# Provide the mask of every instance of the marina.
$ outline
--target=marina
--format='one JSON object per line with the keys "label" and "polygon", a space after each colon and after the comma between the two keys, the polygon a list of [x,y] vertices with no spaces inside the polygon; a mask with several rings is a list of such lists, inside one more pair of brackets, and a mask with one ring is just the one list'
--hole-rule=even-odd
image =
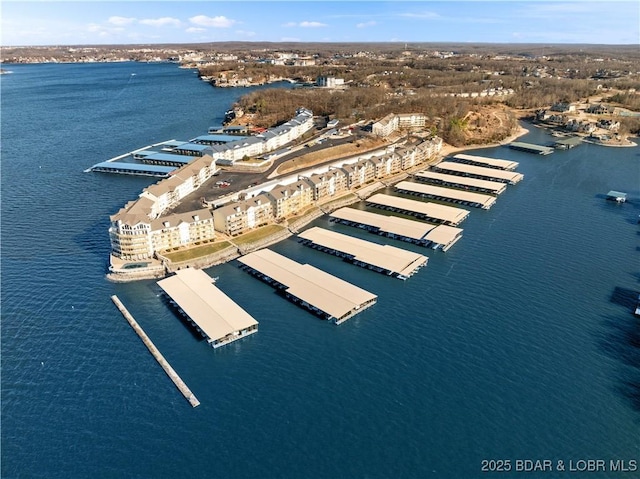
{"label": "marina", "polygon": [[355,208],[343,207],[330,214],[330,221],[360,228],[376,234],[400,240],[435,249],[446,251],[462,237],[463,229],[444,225],[434,225],[415,220],[394,216],[389,216]]}
{"label": "marina", "polygon": [[456,175],[467,176],[493,181],[498,181],[510,184],[515,184],[522,180],[524,176],[522,174],[515,172],[500,170],[493,168],[481,167],[448,161],[444,161],[432,166],[435,171]]}
{"label": "marina", "polygon": [[489,209],[496,203],[496,197],[489,195],[478,193],[470,192],[408,181],[402,181],[395,186],[396,191],[406,194],[415,195],[426,198],[429,198],[441,201],[449,202],[485,209]]}
{"label": "marina", "polygon": [[213,284],[213,279],[204,271],[192,268],[186,268],[177,271],[175,275],[156,282],[166,294],[172,303],[189,322],[194,325],[212,347],[217,348],[252,334],[258,331],[258,322]]}
{"label": "marina", "polygon": [[497,159],[480,156],[465,154],[455,154],[452,159],[457,162],[479,166],[511,171],[518,167],[519,163],[511,160]]}
{"label": "marina", "polygon": [[292,302],[335,324],[340,324],[376,303],[377,296],[350,283],[308,264],[301,264],[266,248],[249,254],[237,259],[242,264],[241,268],[275,288]]}
{"label": "marina", "polygon": [[516,142],[509,143],[509,148],[530,153],[542,155],[548,155],[554,152],[554,148],[529,143],[521,142]]}
{"label": "marina", "polygon": [[424,170],[413,175],[414,179],[427,183],[481,192],[497,195],[501,194],[506,191],[507,183],[485,180],[463,176],[451,175],[428,170]]}
{"label": "marina", "polygon": [[318,227],[314,227],[299,234],[298,238],[302,244],[344,259],[356,265],[390,276],[403,280],[406,280],[427,264],[428,257],[389,245],[382,245]]}
{"label": "marina", "polygon": [[367,205],[386,210],[393,211],[414,216],[427,221],[452,226],[456,226],[466,219],[470,212],[464,209],[427,202],[383,194],[376,194],[366,199]]}

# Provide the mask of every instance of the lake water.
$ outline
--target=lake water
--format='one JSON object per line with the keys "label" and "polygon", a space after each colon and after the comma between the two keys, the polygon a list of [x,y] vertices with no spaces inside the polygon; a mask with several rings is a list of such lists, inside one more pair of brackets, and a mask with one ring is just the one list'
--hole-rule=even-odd
{"label": "lake water", "polygon": [[[524,181],[507,189],[490,211],[472,209],[461,240],[447,253],[434,252],[319,219],[312,224],[425,253],[430,257],[428,266],[405,282],[362,269],[298,244],[293,237],[272,247],[295,260],[315,265],[380,296],[376,305],[339,326],[326,323],[275,294],[273,289],[238,269],[236,261],[207,270],[219,287],[261,323],[257,335],[213,351],[164,304],[154,280],[117,285],[106,281],[109,217],[151,183],[151,179],[82,172],[91,165],[145,145],[174,138],[186,140],[206,132],[247,89],[213,89],[191,72],[170,64],[119,63],[115,64],[11,65],[12,74],[2,76],[2,430],[2,478],[60,478],[93,477],[163,478],[190,477],[261,478],[457,478],[522,476],[513,470],[517,459],[560,460],[640,460],[640,321],[631,314],[640,288],[640,148],[605,148],[590,144],[542,157],[500,147],[477,150],[480,155],[519,161]],[[116,293],[202,403],[194,410],[182,397],[111,302]],[[482,460],[512,460],[511,473],[482,473]],[[619,205],[603,200],[611,189],[628,192],[628,203]],[[521,141],[544,144],[552,138],[534,127]],[[555,469],[537,477],[566,477]],[[614,477],[609,470],[588,477]]]}

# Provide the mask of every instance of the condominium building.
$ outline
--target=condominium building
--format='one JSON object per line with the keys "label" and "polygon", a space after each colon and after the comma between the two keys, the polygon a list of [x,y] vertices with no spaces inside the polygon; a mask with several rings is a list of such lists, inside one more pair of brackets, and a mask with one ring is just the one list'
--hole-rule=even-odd
{"label": "condominium building", "polygon": [[244,233],[252,229],[266,224],[272,222],[275,218],[273,205],[270,197],[265,194],[260,194],[252,198],[234,203],[218,208],[213,211],[213,218],[215,229],[229,235],[236,235]]}
{"label": "condominium building", "polygon": [[160,252],[168,250],[177,247],[190,246],[206,240],[211,240],[215,239],[214,223],[212,215],[209,209],[206,208],[186,213],[169,215],[156,219],[151,222],[151,244],[154,252]]}
{"label": "condominium building", "polygon": [[283,218],[299,213],[305,209],[313,203],[313,190],[310,184],[303,180],[298,180],[297,182],[287,185],[279,185],[266,193],[271,199],[274,206],[274,215],[276,219]]}
{"label": "condominium building", "polygon": [[324,173],[313,174],[304,179],[311,186],[313,195],[313,200],[317,201],[324,198],[330,197],[348,190],[349,188],[346,173],[340,169],[332,169]]}

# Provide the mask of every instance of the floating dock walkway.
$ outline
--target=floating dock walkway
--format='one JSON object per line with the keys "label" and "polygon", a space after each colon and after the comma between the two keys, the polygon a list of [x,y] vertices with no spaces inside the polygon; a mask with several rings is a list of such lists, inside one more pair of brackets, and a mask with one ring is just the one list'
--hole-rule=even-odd
{"label": "floating dock walkway", "polygon": [[173,303],[188,321],[194,325],[212,347],[217,348],[257,332],[259,323],[213,284],[213,279],[204,271],[192,268],[186,268],[177,271],[175,275],[168,277],[157,282]]}
{"label": "floating dock walkway", "polygon": [[511,171],[518,167],[519,163],[514,161],[501,159],[496,159],[487,157],[464,154],[455,154],[452,159],[457,162],[478,166],[482,166],[492,168]]}
{"label": "floating dock walkway", "polygon": [[269,249],[263,249],[238,258],[241,268],[279,290],[292,302],[307,309],[321,317],[336,324],[340,324],[376,303],[377,296],[354,285],[310,265],[298,263]]}
{"label": "floating dock walkway", "polygon": [[395,190],[401,193],[419,196],[425,198],[429,198],[441,201],[450,202],[483,209],[489,209],[496,203],[496,197],[494,196],[442,187],[408,181],[403,181],[395,185]]}
{"label": "floating dock walkway", "polygon": [[548,155],[554,152],[554,147],[549,147],[527,143],[521,142],[513,142],[508,145],[511,149],[542,155]]}
{"label": "floating dock walkway", "polygon": [[506,191],[507,184],[502,182],[492,181],[462,176],[451,175],[428,170],[414,174],[414,179],[427,183],[487,193],[498,195]]}
{"label": "floating dock walkway", "polygon": [[386,210],[393,211],[417,217],[431,222],[453,226],[456,226],[466,219],[470,212],[464,209],[427,202],[383,194],[375,194],[365,200],[367,205]]}
{"label": "floating dock walkway", "polygon": [[432,166],[435,171],[456,175],[473,177],[486,180],[503,182],[504,183],[515,184],[522,180],[525,177],[520,173],[519,173],[492,168],[482,167],[448,161],[444,161]]}
{"label": "floating dock walkway", "polygon": [[336,222],[363,229],[376,234],[435,249],[446,251],[462,237],[463,229],[444,225],[434,225],[415,220],[394,216],[389,216],[355,208],[343,207],[330,214],[330,221]]}
{"label": "floating dock walkway", "polygon": [[137,322],[116,295],[112,295],[111,299],[131,326],[141,339],[150,352],[160,365],[168,376],[174,383],[178,389],[194,408],[201,404],[199,401],[159,351]]}
{"label": "floating dock walkway", "polygon": [[342,258],[356,265],[403,280],[407,279],[422,267],[427,264],[428,258],[422,255],[388,245],[382,245],[318,227],[314,227],[299,234],[298,237],[302,244],[309,246],[313,248]]}

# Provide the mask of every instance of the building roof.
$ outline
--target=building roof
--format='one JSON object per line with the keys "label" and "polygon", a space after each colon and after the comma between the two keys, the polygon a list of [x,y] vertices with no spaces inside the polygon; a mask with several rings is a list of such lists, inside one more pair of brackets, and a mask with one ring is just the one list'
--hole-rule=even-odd
{"label": "building roof", "polygon": [[400,191],[405,191],[429,196],[462,201],[468,203],[478,204],[483,208],[490,208],[496,201],[496,197],[489,195],[478,193],[459,190],[426,184],[407,181],[403,181],[395,185],[395,188]]}
{"label": "building roof", "polygon": [[375,300],[377,296],[354,285],[310,265],[298,263],[269,249],[263,249],[240,257],[238,261],[252,268],[285,286],[288,293],[334,318],[339,319],[351,313],[367,303]]}
{"label": "building roof", "polygon": [[408,277],[427,262],[428,258],[419,254],[389,245],[382,245],[318,227],[313,227],[297,235],[300,237],[320,246],[345,253],[357,261],[380,268],[400,276]]}
{"label": "building roof", "polygon": [[460,173],[495,179],[512,183],[516,183],[523,179],[523,175],[520,173],[477,166],[447,161],[443,161],[433,166],[439,170],[452,171]]}
{"label": "building roof", "polygon": [[207,337],[211,341],[218,340],[259,323],[212,283],[212,278],[204,271],[192,268],[177,270],[175,275],[156,282],[188,316]]}
{"label": "building roof", "polygon": [[183,213],[177,213],[157,218],[151,222],[151,227],[152,231],[162,230],[161,229],[177,227],[182,223],[193,223],[196,221],[210,220],[212,218],[212,214],[210,210],[206,208]]}
{"label": "building roof", "polygon": [[404,211],[413,212],[417,213],[426,217],[456,225],[463,221],[469,214],[468,210],[455,207],[442,205],[434,203],[410,199],[384,194],[376,194],[366,199],[367,203],[388,207]]}
{"label": "building roof", "polygon": [[506,170],[513,170],[518,167],[519,163],[514,161],[509,160],[497,159],[480,156],[464,154],[457,154],[453,156],[453,160],[459,160],[463,162],[467,162],[471,164],[486,165],[495,168]]}

